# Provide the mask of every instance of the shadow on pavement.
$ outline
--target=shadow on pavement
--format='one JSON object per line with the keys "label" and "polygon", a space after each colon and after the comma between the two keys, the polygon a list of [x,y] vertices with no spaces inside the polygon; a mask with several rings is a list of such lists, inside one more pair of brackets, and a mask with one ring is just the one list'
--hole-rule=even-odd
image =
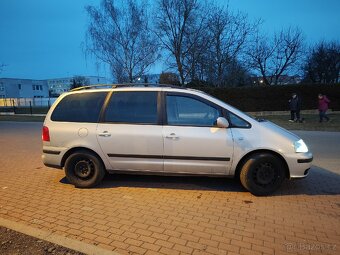
{"label": "shadow on pavement", "polygon": [[[205,190],[218,191],[241,192],[247,192],[241,185],[238,181],[232,178],[225,178],[197,176],[157,176],[153,175],[121,174],[107,174],[104,179],[102,183],[95,188],[108,188],[123,187],[146,188],[176,189],[183,190]],[[64,184],[70,184],[65,177],[59,181]]]}
{"label": "shadow on pavement", "polygon": [[302,194],[309,195],[340,195],[340,175],[337,174],[325,169],[315,166],[313,166],[310,171],[309,175],[303,179],[287,180],[283,183],[281,187],[274,195],[304,195]]}
{"label": "shadow on pavement", "polygon": [[138,175],[126,175],[121,174],[117,175],[112,175],[107,177],[103,183],[102,188],[111,187],[112,184],[118,187],[132,187],[155,188],[173,189],[190,190],[202,190],[225,191],[244,192],[245,190],[239,183],[233,179],[229,178],[220,178],[197,176],[160,176]]}
{"label": "shadow on pavement", "polygon": [[[168,189],[191,190],[206,190],[215,191],[238,192],[247,192],[241,185],[238,180],[231,178],[220,178],[196,176],[160,176],[146,175],[124,174],[107,174],[102,183],[97,188],[133,187],[136,188],[155,188]],[[271,196],[298,195],[340,195],[340,175],[318,167],[312,166],[309,176],[303,179],[285,180],[280,188]],[[59,181],[64,184],[70,184],[65,177]]]}

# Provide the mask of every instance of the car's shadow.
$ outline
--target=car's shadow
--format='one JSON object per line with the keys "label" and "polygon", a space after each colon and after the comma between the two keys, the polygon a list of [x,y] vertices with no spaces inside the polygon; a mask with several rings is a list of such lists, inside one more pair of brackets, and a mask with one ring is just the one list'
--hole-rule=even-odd
{"label": "car's shadow", "polygon": [[[124,174],[107,174],[102,183],[95,188],[103,189],[119,187],[146,188],[174,189],[185,190],[204,190],[230,192],[247,192],[241,185],[239,180],[231,178],[219,178],[196,176],[160,176],[146,175]],[[294,195],[340,195],[340,175],[318,167],[313,166],[308,177],[303,179],[291,180],[285,180],[280,188],[271,196]],[[59,181],[64,184],[70,184],[65,177]]]}
{"label": "car's shadow", "polygon": [[[247,192],[236,179],[230,178],[220,177],[222,178],[199,176],[166,176],[127,174],[107,174],[101,184],[95,188],[108,188],[123,187],[146,188],[174,189],[185,190],[208,190],[219,191],[242,192]],[[65,177],[59,181],[65,184],[70,184]]]}
{"label": "car's shadow", "polygon": [[313,165],[307,178],[301,179],[289,180],[285,181],[281,187],[274,195],[297,195],[301,194],[312,195],[340,195],[340,175],[336,173],[330,171]]}
{"label": "car's shadow", "polygon": [[131,187],[154,188],[170,189],[193,190],[204,190],[225,191],[229,191],[244,192],[245,190],[238,182],[231,178],[218,178],[214,177],[194,176],[160,176],[142,175],[138,175],[119,174],[115,175],[111,175],[107,176],[105,180],[101,186],[101,188],[106,188],[114,186],[119,187]]}

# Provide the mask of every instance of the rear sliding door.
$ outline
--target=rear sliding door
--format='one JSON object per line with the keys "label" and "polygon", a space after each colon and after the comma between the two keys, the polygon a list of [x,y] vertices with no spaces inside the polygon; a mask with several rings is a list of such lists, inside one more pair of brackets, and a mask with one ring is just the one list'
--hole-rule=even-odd
{"label": "rear sliding door", "polygon": [[107,104],[106,109],[103,114],[102,119],[97,128],[97,138],[103,152],[109,160],[112,170],[143,171],[163,172],[163,148],[162,127],[159,120],[158,91],[121,91],[113,93]]}

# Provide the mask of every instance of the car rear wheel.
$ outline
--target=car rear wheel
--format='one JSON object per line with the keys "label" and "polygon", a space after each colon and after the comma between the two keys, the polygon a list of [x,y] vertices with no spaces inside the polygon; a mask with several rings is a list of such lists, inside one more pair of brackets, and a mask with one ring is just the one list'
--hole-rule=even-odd
{"label": "car rear wheel", "polygon": [[101,182],[105,175],[105,168],[103,164],[99,158],[95,154],[88,151],[82,150],[83,151],[78,151],[70,155],[67,159],[65,163],[65,172],[66,176],[70,183],[71,183],[77,187],[82,188],[88,188],[93,187],[97,185]]}
{"label": "car rear wheel", "polygon": [[240,172],[240,180],[243,186],[254,195],[259,196],[269,195],[279,188],[283,181],[285,177],[285,167],[282,161],[277,156],[267,153],[259,153],[249,156],[243,165]]}

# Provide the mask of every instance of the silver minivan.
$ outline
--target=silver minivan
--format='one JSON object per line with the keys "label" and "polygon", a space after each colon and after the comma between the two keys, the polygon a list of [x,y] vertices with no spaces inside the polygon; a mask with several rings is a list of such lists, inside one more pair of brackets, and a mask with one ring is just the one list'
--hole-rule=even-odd
{"label": "silver minivan", "polygon": [[43,148],[43,162],[47,167],[64,168],[67,179],[77,187],[84,188],[96,186],[101,182],[106,172],[142,173],[188,175],[223,176],[238,177],[244,187],[254,195],[267,195],[276,190],[285,178],[301,178],[307,176],[313,157],[303,140],[294,134],[268,121],[256,119],[229,105],[201,91],[168,86],[147,86],[143,87],[139,86],[112,86],[112,88],[92,88],[84,87],[61,95],[50,109],[45,119],[42,132]]}

